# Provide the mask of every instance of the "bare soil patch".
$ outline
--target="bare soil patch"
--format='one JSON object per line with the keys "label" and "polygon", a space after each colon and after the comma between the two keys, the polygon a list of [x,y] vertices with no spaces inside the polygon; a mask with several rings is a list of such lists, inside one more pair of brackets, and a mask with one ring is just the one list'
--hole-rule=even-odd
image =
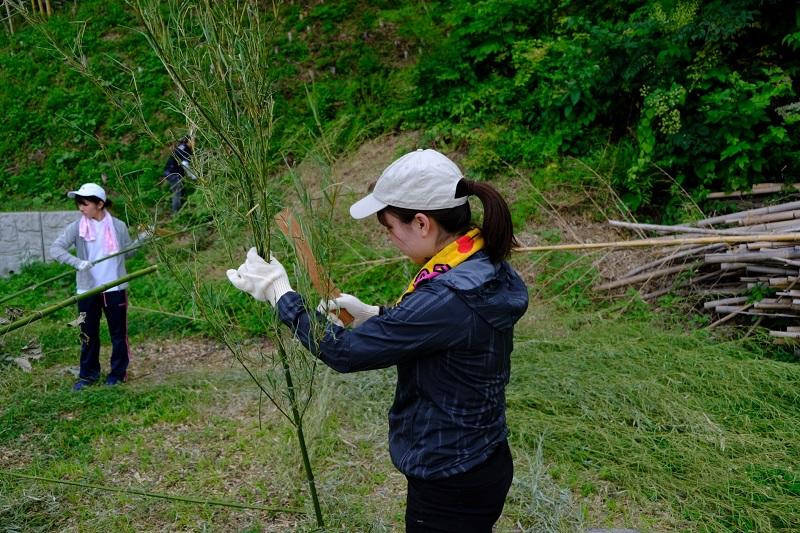
{"label": "bare soil patch", "polygon": [[186,338],[182,339],[149,341],[132,344],[130,352],[129,380],[134,381],[160,381],[169,376],[180,373],[203,371],[215,368],[232,367],[236,362],[228,350],[219,342],[203,338]]}

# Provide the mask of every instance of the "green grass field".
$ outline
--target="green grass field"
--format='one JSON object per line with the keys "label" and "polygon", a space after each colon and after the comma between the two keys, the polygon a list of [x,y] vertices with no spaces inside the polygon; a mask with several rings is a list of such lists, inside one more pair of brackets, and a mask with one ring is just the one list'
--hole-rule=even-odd
{"label": "green grass field", "polygon": [[[646,531],[792,531],[800,528],[800,451],[795,440],[800,429],[800,366],[771,359],[758,341],[726,341],[686,329],[678,320],[644,311],[620,316],[534,301],[518,327],[511,384],[506,395],[516,477],[497,531],[577,531],[590,527],[628,527]],[[178,530],[253,531],[315,530],[315,523],[292,428],[263,398],[238,363],[219,344],[190,331],[179,335],[171,317],[169,329],[135,330],[131,381],[119,388],[96,387],[78,395],[70,391],[78,347],[74,333],[50,319],[5,337],[3,352],[12,356],[36,335],[45,354],[28,374],[10,364],[0,366],[0,467],[2,471],[167,495],[292,510],[283,513],[170,500],[0,475],[0,521],[5,531],[174,531]],[[402,527],[405,484],[388,459],[385,415],[392,399],[394,370],[340,376],[323,368],[305,423],[327,528],[350,531],[396,531]],[[131,322],[154,320],[151,315],[132,310]]]}

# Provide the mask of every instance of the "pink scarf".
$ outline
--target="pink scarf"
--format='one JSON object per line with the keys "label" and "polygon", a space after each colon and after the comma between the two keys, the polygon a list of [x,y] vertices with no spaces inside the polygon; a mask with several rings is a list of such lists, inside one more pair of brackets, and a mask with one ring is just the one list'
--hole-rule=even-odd
{"label": "pink scarf", "polygon": [[[113,227],[112,217],[109,213],[105,213],[103,220],[101,221],[103,238],[103,249],[106,255],[110,255],[119,251],[119,245],[116,234]],[[93,226],[88,217],[82,216],[79,223],[79,236],[87,241],[92,242],[96,239]]]}

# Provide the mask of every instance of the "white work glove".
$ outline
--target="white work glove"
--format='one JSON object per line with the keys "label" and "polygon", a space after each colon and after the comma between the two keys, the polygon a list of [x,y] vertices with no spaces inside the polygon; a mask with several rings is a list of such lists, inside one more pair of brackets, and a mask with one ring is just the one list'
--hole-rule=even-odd
{"label": "white work glove", "polygon": [[342,293],[341,295],[326,302],[322,300],[316,310],[322,313],[327,313],[330,320],[338,325],[343,325],[338,316],[338,312],[341,308],[347,311],[353,316],[352,328],[360,325],[370,318],[379,314],[379,306],[365,304],[356,297],[350,294]]}
{"label": "white work glove", "polygon": [[85,260],[81,260],[79,264],[77,266],[77,270],[82,271],[86,271],[92,268],[93,264],[91,261]]}
{"label": "white work glove", "polygon": [[254,247],[248,251],[246,261],[237,270],[229,269],[226,273],[229,280],[236,288],[248,293],[257,300],[269,302],[274,307],[279,299],[286,293],[292,291],[286,271],[279,261],[271,256],[269,263],[261,258]]}
{"label": "white work glove", "polygon": [[182,160],[180,164],[184,167],[185,171],[189,176],[192,180],[196,180],[197,178],[191,171],[189,163],[187,160]]}
{"label": "white work glove", "polygon": [[155,230],[154,226],[150,225],[145,227],[144,229],[139,232],[137,236],[137,240],[142,241],[147,240],[153,237]]}

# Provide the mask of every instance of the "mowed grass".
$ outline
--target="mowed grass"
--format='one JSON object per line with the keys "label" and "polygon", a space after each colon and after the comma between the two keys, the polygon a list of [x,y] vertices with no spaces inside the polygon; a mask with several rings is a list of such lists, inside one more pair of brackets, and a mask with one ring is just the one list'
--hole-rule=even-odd
{"label": "mowed grass", "polygon": [[[630,527],[645,531],[791,531],[800,529],[800,388],[800,366],[767,358],[764,344],[720,341],[646,313],[621,318],[590,311],[577,311],[534,303],[519,325],[508,397],[508,413],[516,476],[498,531],[576,531],[591,527]],[[62,367],[76,364],[78,348],[36,361],[30,375],[10,366],[0,366],[0,468],[14,472],[152,492],[302,510],[306,514],[278,513],[194,504],[17,479],[0,475],[0,522],[6,531],[174,531],[178,530],[255,531],[313,530],[315,525],[292,428],[264,401],[237,363],[210,341],[205,354],[179,353],[184,340],[164,338],[152,340],[139,333],[132,345],[173,346],[170,353],[146,355],[137,362],[148,370],[121,388],[93,388],[79,395],[69,391],[71,380]],[[394,370],[340,376],[323,368],[306,428],[328,529],[351,531],[395,531],[402,528],[405,482],[388,459],[385,415],[393,396]],[[8,336],[6,350],[14,344]]]}

